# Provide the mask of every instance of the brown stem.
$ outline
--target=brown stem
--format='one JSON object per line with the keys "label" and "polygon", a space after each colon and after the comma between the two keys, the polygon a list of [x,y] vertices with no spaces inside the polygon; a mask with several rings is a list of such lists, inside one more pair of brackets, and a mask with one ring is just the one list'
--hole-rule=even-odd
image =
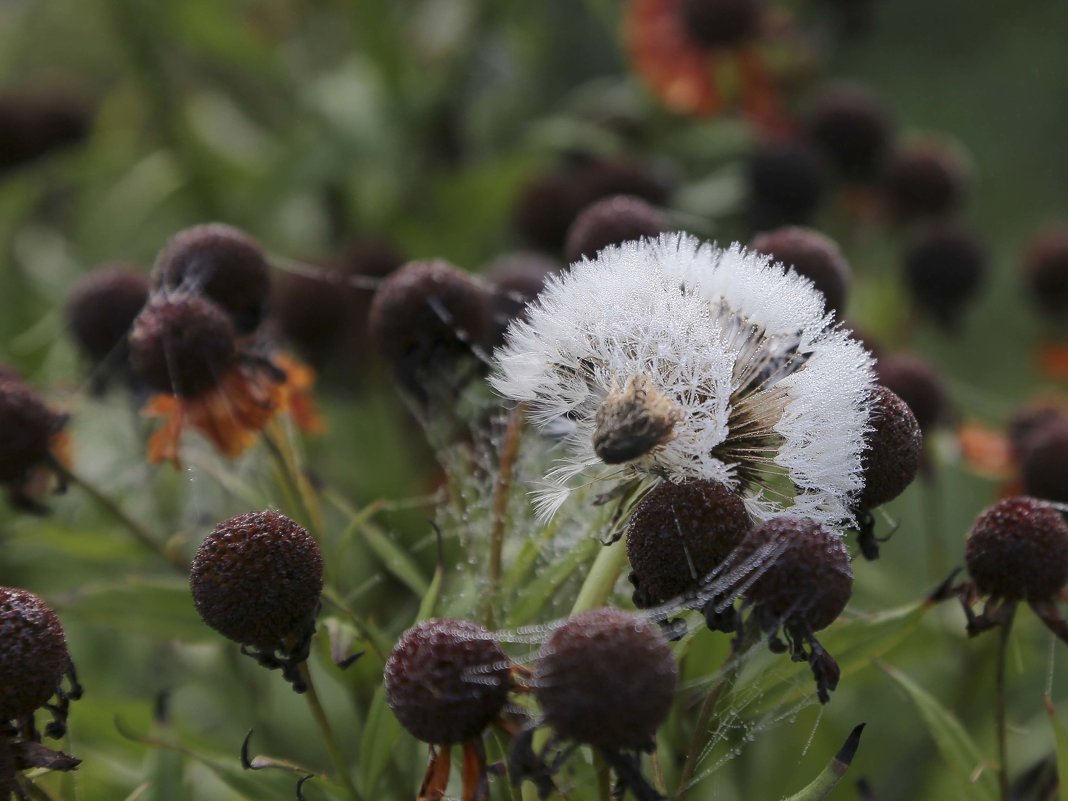
{"label": "brown stem", "polygon": [[509,419],[505,432],[501,450],[499,468],[494,490],[494,501],[486,588],[482,615],[485,625],[492,629],[494,625],[494,608],[499,591],[502,568],[502,556],[507,514],[507,507],[524,421],[524,405],[519,403],[514,409]]}

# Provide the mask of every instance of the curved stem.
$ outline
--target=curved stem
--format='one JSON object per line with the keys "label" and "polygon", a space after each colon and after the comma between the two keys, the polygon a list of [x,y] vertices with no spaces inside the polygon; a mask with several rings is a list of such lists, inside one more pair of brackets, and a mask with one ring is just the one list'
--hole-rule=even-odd
{"label": "curved stem", "polygon": [[319,698],[306,661],[299,665],[300,675],[306,686],[305,696],[313,716],[320,731],[338,780],[344,787],[348,798],[352,801],[362,801],[353,781],[345,759]]}
{"label": "curved stem", "polygon": [[625,541],[621,538],[615,542],[601,548],[581,588],[571,611],[573,615],[603,606],[611,594],[627,560]]}
{"label": "curved stem", "polygon": [[285,480],[299,501],[307,520],[308,526],[314,538],[322,545],[325,532],[325,527],[317,495],[301,468],[289,437],[280,421],[276,419],[270,422],[262,437]]}
{"label": "curved stem", "polygon": [[995,709],[998,755],[998,775],[1001,801],[1008,801],[1010,795],[1007,744],[1006,677],[1006,670],[1008,643],[1015,612],[1015,606],[1013,604],[999,630],[995,683]]}

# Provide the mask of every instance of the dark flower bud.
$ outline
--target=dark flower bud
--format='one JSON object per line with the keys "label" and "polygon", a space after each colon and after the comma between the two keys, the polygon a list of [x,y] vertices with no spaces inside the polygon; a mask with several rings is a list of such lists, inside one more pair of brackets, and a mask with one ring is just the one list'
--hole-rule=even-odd
{"label": "dark flower bud", "polygon": [[851,279],[851,270],[838,245],[830,238],[815,230],[801,227],[784,227],[759,235],[751,243],[751,249],[767,255],[810,280],[824,296],[827,311],[834,310],[839,317],[844,310]]}
{"label": "dark flower bud", "polygon": [[805,224],[810,221],[823,201],[826,191],[826,176],[824,164],[817,154],[805,145],[797,142],[769,142],[760,146],[748,159],[746,165],[747,201],[747,213],[751,227],[758,232],[785,225]]}
{"label": "dark flower bud", "polygon": [[1039,310],[1053,319],[1063,320],[1068,310],[1068,227],[1057,227],[1046,230],[1035,237],[1027,249],[1022,266],[1026,287]]}
{"label": "dark flower bud", "polygon": [[576,615],[555,630],[543,647],[534,672],[534,691],[547,723],[559,737],[608,748],[643,748],[649,744],[658,728],[667,717],[676,690],[678,671],[672,652],[659,627],[637,615],[617,609],[604,608]]}
{"label": "dark flower bud", "polygon": [[0,482],[16,482],[25,477],[29,470],[49,458],[51,438],[62,429],[66,417],[51,410],[38,393],[17,379],[1,379],[0,384],[0,431],[4,432],[0,440]]}
{"label": "dark flower bud", "polygon": [[239,333],[249,333],[258,326],[269,294],[270,286],[269,267],[263,250],[255,240],[239,229],[224,224],[202,224],[180,231],[165,246],[158,257],[154,269],[156,284],[168,290],[180,290],[204,295],[230,314]]}
{"label": "dark flower bud", "polygon": [[660,211],[639,198],[622,195],[615,195],[595,202],[580,213],[569,230],[565,247],[565,260],[570,263],[579,261],[583,258],[594,258],[599,251],[609,246],[647,237],[655,237],[668,230],[668,221]]}
{"label": "dark flower bud", "polygon": [[706,480],[692,480],[679,484],[663,481],[642,500],[633,513],[627,529],[627,551],[632,570],[631,580],[635,587],[635,603],[640,607],[656,606],[675,598],[696,593],[704,582],[713,577],[752,526],[752,521],[740,496],[717,482]]}
{"label": "dark flower bud", "polygon": [[1019,462],[1030,448],[1032,441],[1040,443],[1046,429],[1051,426],[1068,426],[1068,405],[1062,402],[1050,401],[1037,401],[1026,405],[1016,411],[1009,422],[1007,435],[1013,458]]}
{"label": "dark flower bud", "polygon": [[406,631],[396,645],[385,665],[384,683],[387,702],[403,726],[417,739],[433,744],[448,745],[476,737],[501,713],[512,685],[510,661],[494,637],[484,628],[468,621],[441,619],[425,621]]}
{"label": "dark flower bud", "polygon": [[807,136],[846,180],[864,182],[876,178],[882,171],[892,135],[892,126],[889,115],[880,101],[866,89],[858,86],[842,85],[827,90],[816,100],[807,117]]}
{"label": "dark flower bud", "polygon": [[236,356],[235,330],[230,318],[220,307],[199,295],[179,294],[169,297],[163,296],[152,299],[135,319],[128,341],[131,365],[136,375],[155,391],[193,397],[215,387]]}
{"label": "dark flower bud", "polygon": [[944,382],[938,371],[926,361],[912,354],[898,353],[880,358],[876,366],[877,381],[897,395],[910,407],[922,432],[928,432],[948,416],[948,399]]}
{"label": "dark flower bud", "polygon": [[915,302],[946,326],[953,326],[959,319],[963,308],[979,291],[986,269],[986,255],[984,249],[974,236],[954,226],[937,226],[926,231],[914,238],[905,255],[904,264],[906,283]]}
{"label": "dark flower bud", "polygon": [[1021,459],[1020,470],[1024,490],[1028,495],[1047,500],[1064,503],[1068,503],[1068,415],[1065,415],[1032,433]]}
{"label": "dark flower bud", "polygon": [[911,484],[918,472],[922,458],[923,442],[921,430],[914,414],[905,402],[885,386],[876,386],[872,392],[872,414],[869,422],[874,429],[866,435],[868,450],[863,454],[864,476],[864,487],[858,499],[858,508],[866,510],[873,509],[896,498]]}
{"label": "dark flower bud", "polygon": [[63,628],[55,613],[39,598],[26,590],[4,587],[0,589],[0,721],[9,721],[25,717],[46,704],[57,691],[70,666],[70,660]]}
{"label": "dark flower bud", "polygon": [[220,523],[203,541],[192,563],[190,585],[196,609],[206,624],[227,638],[242,645],[265,649],[283,649],[288,639],[298,639],[306,634],[310,621],[313,629],[323,583],[323,565],[319,547],[306,530],[293,520],[273,510],[243,514]]}
{"label": "dark flower bud", "polygon": [[764,9],[760,0],[682,0],[681,11],[684,28],[689,36],[699,45],[706,48],[731,47],[746,44],[758,35]]}
{"label": "dark flower bud", "polygon": [[288,274],[275,283],[272,299],[272,314],[286,340],[315,362],[325,361],[340,344],[354,311],[357,291],[348,284],[346,271],[335,267],[317,267],[307,274]]}
{"label": "dark flower bud", "polygon": [[68,296],[65,311],[68,328],[76,344],[94,363],[99,363],[116,353],[124,354],[126,338],[135,319],[147,301],[149,292],[149,279],[145,274],[122,266],[110,266],[92,271],[80,280]]}
{"label": "dark flower bud", "polygon": [[1042,601],[1054,598],[1068,581],[1068,527],[1061,513],[1048,503],[1029,497],[1017,497],[1003,500],[984,511],[977,519],[967,538],[965,554],[967,568],[981,594],[1006,601]]}
{"label": "dark flower bud", "polygon": [[31,93],[20,92],[0,95],[0,172],[81,142],[88,136],[91,122],[89,111],[83,103],[72,97],[57,93]]}
{"label": "dark flower bud", "polygon": [[956,149],[933,140],[920,140],[903,146],[893,155],[888,166],[886,180],[886,191],[893,215],[903,221],[910,221],[946,217],[962,206],[969,178],[967,164]]}
{"label": "dark flower bud", "polygon": [[558,254],[563,248],[569,228],[582,207],[582,199],[568,175],[560,172],[537,175],[523,187],[515,203],[513,214],[516,227],[524,241],[534,248],[550,253]]}

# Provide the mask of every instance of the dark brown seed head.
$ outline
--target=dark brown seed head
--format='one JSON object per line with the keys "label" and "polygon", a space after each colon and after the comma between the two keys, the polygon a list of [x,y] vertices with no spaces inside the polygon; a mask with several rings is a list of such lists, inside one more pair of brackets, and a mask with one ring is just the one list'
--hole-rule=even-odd
{"label": "dark brown seed head", "polygon": [[769,256],[812,281],[824,297],[827,311],[834,310],[839,318],[844,310],[851,278],[851,268],[834,240],[813,229],[795,226],[780,228],[757,236],[751,243],[751,249]]}
{"label": "dark brown seed head", "polygon": [[631,579],[635,586],[635,602],[640,607],[654,606],[698,591],[703,582],[714,576],[753,525],[741,497],[718,482],[696,479],[677,484],[664,480],[642,500],[632,515],[627,532],[627,551],[632,570]]}
{"label": "dark brown seed head", "polygon": [[917,140],[898,149],[891,159],[887,169],[886,190],[892,212],[898,219],[906,222],[916,220],[943,218],[961,208],[969,179],[968,166],[955,148],[934,140]]}
{"label": "dark brown seed head", "polygon": [[951,326],[957,323],[964,308],[980,289],[986,268],[986,256],[984,248],[974,236],[954,225],[939,225],[926,230],[914,238],[907,250],[904,261],[906,283],[916,303],[945,325]]}
{"label": "dark brown seed head", "polygon": [[582,200],[569,175],[561,171],[537,175],[522,188],[514,206],[513,215],[516,227],[524,241],[530,246],[549,253],[557,254],[562,250],[571,224],[582,207]]}
{"label": "dark brown seed head", "polygon": [[851,181],[869,181],[877,177],[882,171],[892,135],[890,116],[880,101],[867,89],[853,85],[842,85],[827,90],[816,100],[807,117],[807,130],[809,138],[844,179]]}
{"label": "dark brown seed head", "polygon": [[40,598],[25,590],[3,587],[0,591],[0,721],[8,721],[29,715],[45,704],[58,689],[70,663],[64,631],[58,617]]}
{"label": "dark brown seed head", "polygon": [[68,329],[77,346],[95,363],[101,362],[114,353],[124,350],[127,335],[135,319],[147,301],[149,292],[149,279],[144,273],[122,266],[109,266],[92,271],[80,280],[68,296],[65,313]]}
{"label": "dark brown seed head", "polygon": [[213,301],[230,314],[238,331],[249,334],[259,323],[270,291],[269,268],[263,250],[255,240],[239,229],[224,224],[202,224],[180,231],[168,242],[158,256],[154,270],[157,285],[169,290],[180,290],[202,294]]}
{"label": "dark brown seed head", "polygon": [[595,159],[581,162],[573,171],[573,179],[579,203],[576,213],[598,200],[616,195],[634,196],[655,206],[665,205],[672,190],[671,183],[658,173],[639,162],[617,159]]}
{"label": "dark brown seed head", "polygon": [[1068,402],[1053,400],[1039,400],[1025,405],[1017,410],[1009,422],[1007,435],[1014,459],[1020,461],[1030,448],[1032,442],[1041,442],[1045,429],[1050,426],[1068,426]]}
{"label": "dark brown seed head", "polygon": [[827,181],[824,163],[815,151],[800,142],[769,142],[760,146],[748,159],[746,164],[747,200],[747,213],[751,227],[758,232],[786,225],[806,224],[813,217],[824,199]]}
{"label": "dark brown seed head", "polygon": [[1062,514],[1048,503],[1029,497],[1016,497],[1000,501],[983,512],[976,521],[967,538],[965,556],[968,570],[981,594],[1007,601],[1040,601],[1053,599],[1068,581],[1068,527]]}
{"label": "dark brown seed head", "polygon": [[28,470],[48,458],[51,438],[63,427],[64,417],[52,411],[44,402],[38,393],[17,379],[1,379],[0,384],[0,438],[0,482],[12,482],[24,477]]}
{"label": "dark brown seed head", "polygon": [[1022,266],[1025,283],[1034,302],[1040,311],[1054,319],[1063,319],[1068,312],[1068,226],[1050,228],[1036,236],[1027,248]]}
{"label": "dark brown seed head", "polygon": [[88,136],[91,123],[91,112],[79,99],[53,90],[46,92],[17,92],[0,95],[0,172],[80,142]]}
{"label": "dark brown seed head", "polygon": [[898,353],[880,358],[876,366],[877,381],[898,395],[911,409],[922,432],[928,432],[948,416],[948,399],[944,382],[939,372],[926,361],[912,354]]}
{"label": "dark brown seed head", "polygon": [[1068,503],[1068,415],[1034,432],[1021,459],[1020,470],[1025,492],[1034,497],[1057,502]]}
{"label": "dark brown seed head", "polygon": [[858,508],[866,510],[873,509],[897,497],[911,484],[918,472],[922,458],[923,440],[919,425],[909,406],[891,390],[883,386],[875,386],[872,391],[872,412],[870,420],[873,430],[865,437],[869,449],[863,454],[864,474],[864,487],[858,499]]}
{"label": "dark brown seed head", "polygon": [[200,295],[184,294],[156,297],[148,303],[135,320],[128,341],[131,365],[136,375],[156,391],[188,397],[196,396],[215,386],[233,362],[236,353],[235,330],[230,318],[220,307]]}
{"label": "dark brown seed head", "polygon": [[317,611],[323,583],[323,566],[319,547],[306,530],[293,520],[275,511],[266,510],[241,515],[221,523],[205,538],[194,559],[191,570],[190,584],[195,605],[204,622],[227,638],[244,645],[266,649],[281,648],[288,638],[299,635]]}
{"label": "dark brown seed head", "polygon": [[698,45],[708,48],[731,47],[742,45],[754,39],[759,32],[764,8],[761,0],[683,0],[681,7],[683,26],[687,33]]}
{"label": "dark brown seed head", "polygon": [[308,274],[288,274],[275,283],[272,294],[272,316],[276,319],[284,337],[312,361],[321,362],[328,358],[340,344],[356,307],[357,291],[349,286],[346,272],[335,266],[313,268]]}
{"label": "dark brown seed head", "polygon": [[478,736],[502,711],[512,684],[509,659],[491,634],[480,626],[464,620],[437,619],[423,622],[405,632],[385,664],[384,683],[387,702],[403,726],[416,738],[425,742],[444,745],[461,742]]}
{"label": "dark brown seed head", "polygon": [[525,318],[527,305],[536,298],[543,288],[547,279],[559,269],[557,263],[542,254],[530,252],[518,252],[501,257],[488,266],[485,276],[490,287],[494,334],[493,341],[496,346],[503,343],[505,330],[513,320]]}
{"label": "dark brown seed head", "polygon": [[15,758],[9,741],[5,738],[0,738],[0,801],[8,801],[16,790],[16,776],[17,768]]}
{"label": "dark brown seed head", "polygon": [[668,221],[661,212],[640,198],[623,195],[615,195],[595,202],[582,211],[570,227],[565,247],[565,260],[571,264],[585,258],[594,258],[600,250],[609,246],[647,237],[653,238],[668,230]]}
{"label": "dark brown seed head", "polygon": [[642,748],[649,744],[658,728],[667,717],[676,690],[678,671],[672,651],[658,627],[640,616],[617,609],[604,608],[576,615],[558,628],[545,643],[534,673],[535,695],[542,708],[546,721],[560,737],[607,748]]}
{"label": "dark brown seed head", "polygon": [[791,621],[804,623],[814,632],[827,627],[840,615],[851,597],[853,578],[849,555],[843,540],[812,519],[780,518],[770,519],[749,533],[735,552],[733,567],[743,573],[743,583],[754,573],[759,575],[743,594],[747,600],[783,622]]}

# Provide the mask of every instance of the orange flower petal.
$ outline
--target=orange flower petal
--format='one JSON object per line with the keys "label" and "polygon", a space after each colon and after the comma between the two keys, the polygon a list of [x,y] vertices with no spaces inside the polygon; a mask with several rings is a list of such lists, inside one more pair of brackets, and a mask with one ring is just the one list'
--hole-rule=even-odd
{"label": "orange flower petal", "polygon": [[310,391],[316,380],[316,374],[314,370],[291,355],[283,353],[276,356],[273,361],[286,375],[285,389],[286,395],[286,407],[291,417],[300,430],[309,434],[319,434],[325,431],[327,425],[318,412],[313,395]]}
{"label": "orange flower petal", "polygon": [[1037,355],[1039,373],[1046,378],[1061,381],[1068,381],[1068,342],[1058,342],[1044,345],[1039,348]]}
{"label": "orange flower petal", "polygon": [[1003,433],[986,427],[974,421],[962,424],[958,431],[958,442],[965,465],[974,472],[989,477],[1002,480],[1009,478],[1013,473],[1013,462],[1010,445],[1007,438]]}

